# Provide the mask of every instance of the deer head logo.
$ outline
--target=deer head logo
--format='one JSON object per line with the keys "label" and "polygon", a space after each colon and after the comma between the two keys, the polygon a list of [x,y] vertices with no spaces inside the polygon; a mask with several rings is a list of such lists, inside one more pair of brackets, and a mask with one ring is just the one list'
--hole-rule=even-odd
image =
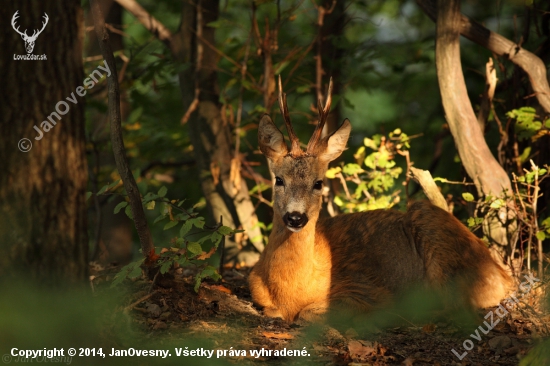
{"label": "deer head logo", "polygon": [[11,23],[14,30],[19,34],[20,34],[25,43],[25,47],[28,54],[32,53],[34,48],[35,42],[38,36],[44,29],[47,24],[49,19],[46,13],[44,13],[44,21],[42,27],[42,29],[38,30],[34,30],[31,36],[27,35],[27,29],[23,32],[19,31],[19,27],[16,28],[16,20],[19,16],[17,10],[16,13],[13,15]]}

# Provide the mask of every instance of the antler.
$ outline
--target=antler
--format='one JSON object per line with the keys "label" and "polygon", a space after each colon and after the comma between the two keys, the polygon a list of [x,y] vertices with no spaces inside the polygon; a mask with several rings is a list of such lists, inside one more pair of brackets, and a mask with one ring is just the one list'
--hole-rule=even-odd
{"label": "antler", "polygon": [[49,18],[45,12],[44,15],[45,21],[41,23],[43,24],[42,29],[38,31],[36,30],[33,31],[33,35],[28,38],[32,39],[36,39],[42,32],[45,28],[48,23]]}
{"label": "antler", "polygon": [[326,101],[324,108],[322,107],[321,100],[318,100],[319,121],[313,134],[307,146],[306,153],[312,153],[315,149],[321,138],[322,132],[328,116],[330,109],[332,98],[332,91],[333,85],[331,76],[330,80],[327,94]]}
{"label": "antler", "polygon": [[298,156],[304,154],[300,147],[300,143],[298,138],[294,132],[291,124],[286,98],[286,94],[282,90],[282,84],[280,74],[278,81],[279,93],[279,98],[278,96],[279,105],[288,133],[291,144],[290,154],[294,156]]}
{"label": "antler", "polygon": [[16,20],[19,16],[18,15],[18,9],[14,14],[12,18],[11,24],[13,28],[16,32],[22,36],[27,36],[26,33],[19,31],[19,27],[18,25],[16,29]]}
{"label": "antler", "polygon": [[48,15],[45,12],[44,15],[45,21],[43,22],[43,26],[41,30],[39,31],[38,32],[37,36],[43,31],[48,23],[49,19]]}

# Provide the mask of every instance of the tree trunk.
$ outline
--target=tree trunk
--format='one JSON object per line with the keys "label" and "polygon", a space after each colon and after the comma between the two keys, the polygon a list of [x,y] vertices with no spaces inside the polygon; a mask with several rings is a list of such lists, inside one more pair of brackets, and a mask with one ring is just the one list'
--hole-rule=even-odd
{"label": "tree trunk", "polygon": [[[438,0],[437,28],[436,41],[436,65],[442,101],[448,123],[456,144],[462,162],[468,174],[475,183],[479,196],[490,195],[494,197],[501,196],[504,190],[512,194],[511,184],[509,177],[490,152],[478,123],[471,104],[468,98],[460,60],[460,45],[459,41],[461,25],[460,0]],[[495,242],[501,245],[507,245],[516,232],[517,224],[504,207],[497,215],[486,217],[484,228],[486,235]]]}
{"label": "tree trunk", "polygon": [[[22,38],[15,30],[8,29],[0,35],[0,39],[5,50],[0,57],[0,77],[2,81],[0,111],[3,137],[0,143],[0,159],[2,166],[0,179],[0,275],[17,272],[46,283],[81,282],[87,278],[87,260],[88,252],[85,197],[87,178],[84,131],[84,99],[76,95],[75,88],[83,84],[82,46],[83,20],[82,10],[78,2],[65,0],[53,2],[24,0],[16,2],[6,2],[0,11],[0,18],[6,22],[18,11],[17,25],[22,33],[26,28],[29,35],[42,28],[45,12],[49,19],[42,33],[36,38],[33,54],[46,56],[48,60],[14,60],[14,55],[27,55]],[[76,104],[66,101],[67,97],[72,98],[72,92],[76,98]],[[32,144],[32,150],[22,152]],[[55,124],[48,122],[48,115]],[[53,114],[58,113],[59,119]]]}
{"label": "tree trunk", "polygon": [[[344,64],[345,51],[338,39],[343,36],[344,28],[346,24],[346,2],[342,0],[333,4],[332,1],[324,1],[323,5],[325,9],[331,9],[332,11],[326,13],[319,31],[317,47],[317,61],[321,69],[316,73],[318,80],[316,81],[318,97],[324,102],[326,95],[326,87],[331,76],[333,80],[333,95],[341,96],[342,87],[342,74],[341,70]],[[323,132],[323,136],[329,135],[337,129],[343,121],[341,110],[342,102],[341,98],[339,102],[332,106],[331,111],[327,119]],[[331,164],[335,165],[336,161]]]}
{"label": "tree trunk", "polygon": [[[255,248],[259,251],[263,250],[263,244],[256,214],[248,193],[246,182],[240,178],[238,163],[232,160],[235,154],[232,148],[231,128],[222,120],[217,81],[217,66],[218,56],[208,45],[215,45],[215,29],[206,25],[218,19],[219,0],[183,1],[182,23],[178,34],[174,35],[172,48],[177,59],[192,66],[179,75],[181,88],[185,105],[192,109],[188,124],[197,164],[201,173],[199,178],[213,220],[218,221],[222,215],[224,225],[244,229]],[[242,250],[244,243],[235,241],[235,237],[226,239],[226,261],[234,263],[246,262],[250,266],[257,261],[258,255],[250,250]]]}

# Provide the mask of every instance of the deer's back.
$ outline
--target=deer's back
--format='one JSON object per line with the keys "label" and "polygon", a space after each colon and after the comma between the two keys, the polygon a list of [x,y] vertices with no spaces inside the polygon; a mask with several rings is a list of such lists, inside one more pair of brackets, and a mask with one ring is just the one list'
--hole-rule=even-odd
{"label": "deer's back", "polygon": [[332,218],[321,219],[317,225],[318,234],[330,248],[332,259],[331,282],[331,298],[336,301],[350,298],[357,306],[367,308],[409,288],[413,284],[425,283],[436,287],[456,280],[472,304],[481,307],[492,306],[498,303],[503,297],[511,283],[509,276],[492,258],[484,243],[467,229],[459,220],[447,212],[427,202],[416,202],[410,206],[406,213],[390,210],[376,210],[367,212],[342,215]]}
{"label": "deer's back", "polygon": [[424,278],[424,267],[422,250],[415,242],[411,234],[407,214],[392,210],[375,210],[365,212],[340,215],[335,217],[322,219],[318,222],[318,235],[324,237],[330,248],[332,257],[331,290],[333,300],[342,298],[349,302],[350,295],[359,307],[368,307],[373,304],[382,302],[389,296],[401,292],[411,284],[421,282]]}

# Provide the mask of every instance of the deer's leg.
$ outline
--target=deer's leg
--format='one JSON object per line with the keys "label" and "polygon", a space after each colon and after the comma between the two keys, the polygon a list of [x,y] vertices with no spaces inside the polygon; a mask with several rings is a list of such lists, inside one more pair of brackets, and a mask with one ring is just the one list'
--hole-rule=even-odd
{"label": "deer's leg", "polygon": [[305,307],[299,312],[298,317],[301,320],[309,322],[317,322],[323,320],[325,314],[329,308],[329,304],[328,300],[323,300],[315,302],[310,304]]}
{"label": "deer's leg", "polygon": [[263,279],[257,272],[253,270],[249,276],[249,285],[252,297],[254,303],[264,308],[264,314],[267,316],[276,318],[277,317],[283,318],[282,314],[272,300],[271,295]]}

